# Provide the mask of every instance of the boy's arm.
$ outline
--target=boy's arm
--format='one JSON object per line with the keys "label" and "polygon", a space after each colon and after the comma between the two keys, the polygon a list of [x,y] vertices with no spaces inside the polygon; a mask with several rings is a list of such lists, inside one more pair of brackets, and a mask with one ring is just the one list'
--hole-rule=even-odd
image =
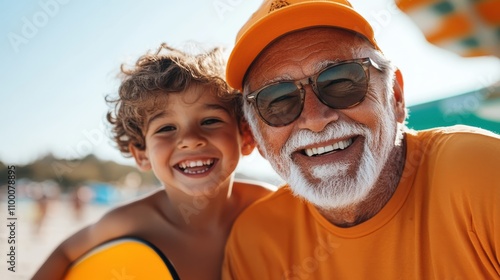
{"label": "boy's arm", "polygon": [[34,275],[32,280],[53,279],[63,279],[70,265],[79,257],[96,246],[106,241],[122,235],[128,230],[126,225],[123,221],[123,209],[118,208],[104,215],[99,221],[80,230],[61,243],[51,254]]}
{"label": "boy's arm", "polygon": [[[56,248],[42,265],[33,277],[33,280],[52,279],[63,279],[64,276],[68,268],[71,264],[77,257],[82,249],[81,248],[85,247],[85,244],[81,244],[80,246],[73,246],[72,244],[78,243],[77,240],[81,241],[88,239],[84,236],[89,236],[90,227],[93,226],[89,226],[84,228],[67,239],[63,242]],[[84,252],[80,253],[83,254]]]}

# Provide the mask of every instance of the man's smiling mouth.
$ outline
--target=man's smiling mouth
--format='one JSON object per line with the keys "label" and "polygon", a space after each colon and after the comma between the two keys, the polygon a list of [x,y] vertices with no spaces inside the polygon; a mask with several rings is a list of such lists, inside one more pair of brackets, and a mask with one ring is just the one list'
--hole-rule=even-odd
{"label": "man's smiling mouth", "polygon": [[304,154],[310,157],[324,154],[329,153],[333,151],[336,151],[345,149],[350,146],[353,142],[353,141],[352,137],[351,139],[343,140],[333,144],[325,146],[312,148],[304,149]]}

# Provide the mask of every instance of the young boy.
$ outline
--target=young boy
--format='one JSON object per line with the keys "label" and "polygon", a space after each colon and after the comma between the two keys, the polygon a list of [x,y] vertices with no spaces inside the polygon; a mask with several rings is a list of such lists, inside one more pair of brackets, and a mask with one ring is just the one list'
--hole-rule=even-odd
{"label": "young boy", "polygon": [[125,236],[137,237],[155,245],[173,264],[181,279],[220,279],[225,241],[235,218],[251,203],[269,193],[269,187],[262,183],[252,183],[234,180],[235,169],[241,156],[250,154],[256,145],[247,124],[242,117],[241,106],[241,95],[233,93],[223,79],[224,63],[219,49],[197,55],[189,55],[163,44],[155,54],[146,54],[137,61],[134,68],[128,70],[121,66],[124,78],[119,90],[119,97],[115,100],[106,99],[108,103],[114,104],[114,110],[107,113],[107,119],[113,126],[113,137],[123,155],[133,156],[139,168],[144,171],[152,170],[164,188],[143,198],[110,211],[96,223],[84,228],[60,244],[35,275],[33,279],[59,279],[63,277],[72,263],[89,250],[106,241]]}

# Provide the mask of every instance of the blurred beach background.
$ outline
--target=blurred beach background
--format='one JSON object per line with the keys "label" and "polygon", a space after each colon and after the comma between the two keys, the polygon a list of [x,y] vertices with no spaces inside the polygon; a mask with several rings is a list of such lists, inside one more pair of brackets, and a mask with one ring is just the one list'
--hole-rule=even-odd
{"label": "blurred beach background", "polygon": [[[229,53],[239,28],[260,4],[261,0],[202,0],[180,1],[169,0],[129,1],[78,1],[64,0],[8,1],[0,1],[0,70],[2,85],[0,93],[1,110],[0,157],[0,279],[28,279],[57,245],[75,231],[95,221],[111,208],[136,198],[160,187],[152,174],[139,172],[131,159],[124,158],[112,143],[104,117],[108,109],[104,101],[106,95],[116,93],[119,83],[117,76],[121,63],[131,64],[148,50],[154,51],[163,41],[178,48],[196,51],[199,46],[207,48],[221,44]],[[493,26],[470,25],[453,38],[431,43],[428,33],[446,19],[461,18],[449,15],[464,10],[452,1],[412,1],[438,4],[431,7],[406,7],[406,12],[399,10],[393,0],[350,1],[373,25],[378,43],[386,55],[403,71],[406,101],[410,109],[409,127],[417,129],[458,124],[474,125],[500,133],[500,62],[498,58],[498,35],[500,16],[493,16]],[[237,177],[262,180],[277,185],[283,183],[257,151],[242,160],[237,169]],[[8,166],[15,166],[16,272],[8,271],[9,231]],[[493,42],[481,39],[491,30],[497,34],[492,48],[478,52],[484,44]],[[448,22],[453,31],[459,26]],[[500,2],[484,0],[476,3]],[[422,21],[429,26],[419,25]]]}
{"label": "blurred beach background", "polygon": [[[39,202],[28,199],[19,199],[17,202],[17,225],[16,232],[17,244],[15,272],[7,270],[8,266],[6,262],[8,259],[6,255],[9,253],[9,245],[5,234],[0,235],[0,251],[2,254],[2,271],[0,271],[0,278],[7,280],[23,280],[30,279],[37,269],[61,241],[84,226],[95,221],[104,213],[110,209],[111,205],[87,205],[83,206],[78,214],[72,210],[74,206],[69,200],[59,197],[43,202],[47,204],[43,206]],[[46,212],[42,219],[40,207],[46,207]],[[0,204],[1,209],[6,209],[7,205],[4,200]],[[0,215],[2,221],[6,221],[5,215]]]}

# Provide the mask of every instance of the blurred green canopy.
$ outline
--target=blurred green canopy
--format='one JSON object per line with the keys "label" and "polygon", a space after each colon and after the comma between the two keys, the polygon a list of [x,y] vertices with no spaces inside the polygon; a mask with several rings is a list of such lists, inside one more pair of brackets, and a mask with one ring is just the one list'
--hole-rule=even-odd
{"label": "blurred green canopy", "polygon": [[487,88],[430,102],[420,104],[409,107],[408,127],[419,130],[439,126],[449,126],[457,124],[461,124],[479,127],[500,134],[500,86]]}

